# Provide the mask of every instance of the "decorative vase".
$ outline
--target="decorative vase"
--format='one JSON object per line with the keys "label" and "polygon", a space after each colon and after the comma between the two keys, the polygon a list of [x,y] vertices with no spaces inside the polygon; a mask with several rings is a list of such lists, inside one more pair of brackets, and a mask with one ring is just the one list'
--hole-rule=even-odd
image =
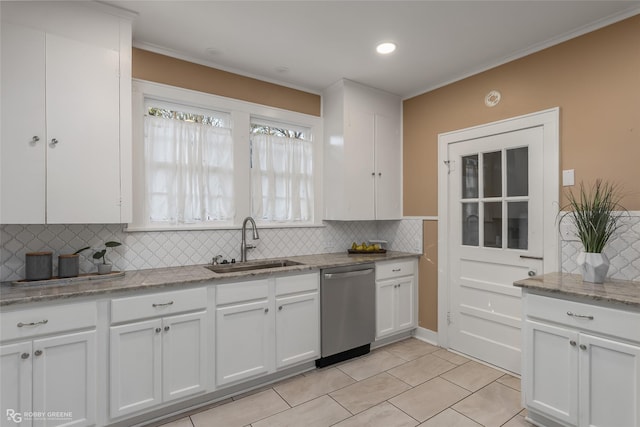
{"label": "decorative vase", "polygon": [[98,268],[98,274],[100,275],[107,274],[111,273],[112,267],[112,265],[110,264],[97,264]]}
{"label": "decorative vase", "polygon": [[79,254],[64,254],[58,256],[58,277],[61,278],[77,277],[79,274]]}
{"label": "decorative vase", "polygon": [[583,281],[600,284],[604,282],[610,265],[608,257],[603,253],[591,253],[581,252],[577,258],[577,263],[581,268],[582,271]]}

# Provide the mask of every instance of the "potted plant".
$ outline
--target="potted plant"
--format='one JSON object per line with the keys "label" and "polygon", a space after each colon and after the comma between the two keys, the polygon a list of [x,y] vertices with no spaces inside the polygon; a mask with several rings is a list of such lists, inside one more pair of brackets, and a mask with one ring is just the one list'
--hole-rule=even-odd
{"label": "potted plant", "polygon": [[93,254],[93,258],[97,260],[102,259],[102,263],[97,264],[98,270],[98,274],[107,274],[111,272],[112,268],[112,264],[107,263],[106,256],[107,249],[119,246],[121,246],[121,242],[111,241],[107,241],[105,244],[105,248],[97,251]]}
{"label": "potted plant", "polygon": [[609,260],[603,252],[606,245],[614,234],[620,227],[620,218],[626,210],[619,203],[621,197],[616,186],[598,179],[590,189],[586,189],[584,184],[580,183],[580,189],[577,195],[567,191],[566,196],[569,202],[563,209],[562,219],[568,217],[571,223],[575,228],[575,234],[583,244],[583,252],[577,257],[577,262],[581,267],[584,282],[603,283],[609,268]]}
{"label": "potted plant", "polygon": [[58,256],[58,278],[64,278],[77,277],[79,274],[79,254],[85,250],[89,249],[88,245],[76,251],[72,254],[62,254]]}

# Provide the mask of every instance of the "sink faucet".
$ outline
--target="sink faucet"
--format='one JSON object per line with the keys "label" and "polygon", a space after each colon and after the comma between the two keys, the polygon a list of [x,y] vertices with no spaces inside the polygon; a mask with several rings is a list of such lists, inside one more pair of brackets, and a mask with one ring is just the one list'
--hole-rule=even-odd
{"label": "sink faucet", "polygon": [[246,251],[249,249],[255,248],[255,245],[249,244],[249,246],[246,242],[246,232],[247,222],[250,222],[252,227],[253,237],[252,235],[253,240],[259,239],[259,236],[256,224],[253,218],[249,216],[244,219],[242,226],[241,252],[240,262],[244,262],[247,261]]}

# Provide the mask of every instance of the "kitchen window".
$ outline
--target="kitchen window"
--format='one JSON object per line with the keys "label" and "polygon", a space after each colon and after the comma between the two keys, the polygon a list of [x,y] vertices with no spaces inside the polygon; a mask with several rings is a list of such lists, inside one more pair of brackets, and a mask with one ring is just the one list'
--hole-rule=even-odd
{"label": "kitchen window", "polygon": [[314,184],[313,165],[314,149],[310,129],[289,124],[274,122],[253,118],[251,124],[251,174],[252,216],[259,222],[312,222],[314,207]]}
{"label": "kitchen window", "polygon": [[133,146],[131,187],[133,203],[132,220],[125,228],[129,231],[208,229],[239,229],[245,216],[253,216],[261,227],[277,228],[321,226],[322,195],[322,118],[243,101],[157,83],[134,79],[132,84],[133,130]]}
{"label": "kitchen window", "polygon": [[192,225],[232,220],[234,215],[233,174],[233,141],[231,131],[229,114],[147,99],[145,103],[144,132],[145,185],[146,216],[150,225]]}

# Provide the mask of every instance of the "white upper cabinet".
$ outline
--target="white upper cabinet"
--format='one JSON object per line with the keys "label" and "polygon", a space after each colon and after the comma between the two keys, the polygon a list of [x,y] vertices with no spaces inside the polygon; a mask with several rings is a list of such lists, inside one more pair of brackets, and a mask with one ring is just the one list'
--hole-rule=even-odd
{"label": "white upper cabinet", "polygon": [[399,97],[346,80],[341,80],[328,88],[323,92],[324,143],[324,220],[349,220],[400,219],[402,215],[401,180],[401,102]]}
{"label": "white upper cabinet", "polygon": [[111,9],[101,5],[69,2],[2,2],[2,134],[0,222],[4,224],[85,223],[123,223],[130,221],[131,95],[131,21],[126,17],[110,13]]}

